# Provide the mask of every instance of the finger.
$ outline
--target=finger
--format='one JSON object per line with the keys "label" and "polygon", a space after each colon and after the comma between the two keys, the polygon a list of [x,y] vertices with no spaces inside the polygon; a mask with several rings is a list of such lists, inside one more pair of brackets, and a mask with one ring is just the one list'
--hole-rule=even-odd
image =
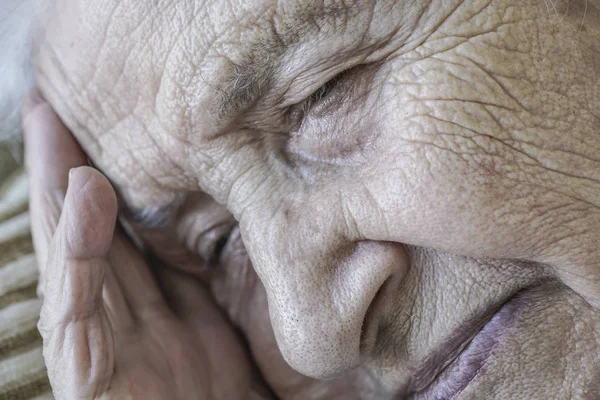
{"label": "finger", "polygon": [[47,102],[43,98],[38,90],[34,88],[24,100],[23,109],[23,123],[25,138],[26,161],[30,180],[30,207],[32,226],[32,235],[41,274],[40,281],[40,290],[43,286],[43,268],[46,264],[48,247],[57,225],[67,185],[67,176],[70,169],[86,164],[86,157],[81,148]]}
{"label": "finger", "polygon": [[[215,307],[215,305],[207,289],[197,276],[163,265],[156,265],[154,269],[161,289],[171,309],[181,317],[185,319],[189,317],[194,317],[198,318],[201,315],[209,315]],[[156,263],[161,264],[158,260]]]}
{"label": "finger", "polygon": [[114,345],[111,325],[102,301],[102,294],[105,272],[108,267],[106,258],[112,242],[117,210],[116,197],[108,181],[98,172],[87,166],[72,171],[63,211],[50,250],[46,272],[46,287],[39,325],[39,329],[44,341],[44,355],[53,389],[59,398],[89,398],[98,396],[109,386],[114,369]]}
{"label": "finger", "polygon": [[108,266],[104,272],[104,285],[102,291],[102,300],[109,319],[113,328],[113,332],[117,335],[129,332],[134,328],[135,324],[131,307],[119,284],[112,267]]}
{"label": "finger", "polygon": [[[119,321],[119,328],[128,329],[127,322],[141,324],[169,314],[167,305],[157,284],[155,278],[146,261],[140,252],[123,232],[118,229],[107,257],[110,266],[105,287],[106,294],[105,301],[117,304],[126,311],[115,316]],[[130,321],[125,320],[130,317]]]}

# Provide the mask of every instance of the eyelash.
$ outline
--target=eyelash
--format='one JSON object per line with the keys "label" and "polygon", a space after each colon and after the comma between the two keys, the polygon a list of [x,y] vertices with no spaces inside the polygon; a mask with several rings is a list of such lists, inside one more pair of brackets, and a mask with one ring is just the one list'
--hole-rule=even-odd
{"label": "eyelash", "polygon": [[300,103],[297,104],[291,108],[290,121],[297,126],[301,125],[304,118],[312,108],[319,104],[320,104],[327,100],[331,93],[337,86],[343,73],[342,73],[335,76],[316,89],[313,93]]}
{"label": "eyelash", "polygon": [[317,90],[310,95],[307,101],[311,105],[317,102],[324,100],[331,92],[337,84],[339,79],[339,74],[318,88]]}
{"label": "eyelash", "polygon": [[168,226],[172,222],[173,216],[168,208],[156,207],[150,207],[144,209],[127,213],[127,217],[134,223],[149,229],[154,229]]}
{"label": "eyelash", "polygon": [[343,76],[345,75],[346,71],[338,74],[323,84],[306,99],[304,105],[305,111],[309,110],[314,106],[325,101],[329,98],[331,94],[338,85]]}
{"label": "eyelash", "polygon": [[[195,248],[209,266],[218,262],[224,249],[228,242],[233,229],[230,225],[224,224],[212,228],[205,232],[202,232],[197,239],[205,243],[202,249]],[[127,216],[133,223],[145,229],[159,229],[167,227],[173,223],[174,215],[172,206],[167,207],[150,207],[137,211],[129,212]]]}
{"label": "eyelash", "polygon": [[[208,265],[215,265],[220,259],[224,249],[228,243],[231,235],[232,227],[228,226],[219,226],[208,232],[203,235],[209,241],[201,255]],[[211,239],[210,236],[216,236]]]}

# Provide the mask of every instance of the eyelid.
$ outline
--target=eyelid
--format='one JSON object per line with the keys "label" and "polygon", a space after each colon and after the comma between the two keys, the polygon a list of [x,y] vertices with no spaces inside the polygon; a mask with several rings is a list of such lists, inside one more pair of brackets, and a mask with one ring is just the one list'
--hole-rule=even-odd
{"label": "eyelid", "polygon": [[340,89],[338,86],[343,83],[343,81],[349,70],[344,70],[325,82],[315,90],[306,98],[300,103],[291,109],[290,115],[290,119],[296,130],[300,129],[304,119],[309,113],[318,113],[328,108],[330,104],[335,103],[336,99],[340,97]]}
{"label": "eyelid", "polygon": [[351,70],[360,64],[361,60],[353,60],[355,61],[343,65],[339,65],[334,68],[330,68],[317,72],[312,72],[305,74],[301,74],[290,83],[287,87],[285,96],[279,105],[283,107],[288,107],[300,104],[307,99],[317,91],[324,85],[329,82],[336,79],[340,76]]}
{"label": "eyelid", "polygon": [[327,81],[311,94],[307,99],[308,106],[315,104],[322,101],[328,97],[337,85],[340,79],[340,73],[331,79]]}

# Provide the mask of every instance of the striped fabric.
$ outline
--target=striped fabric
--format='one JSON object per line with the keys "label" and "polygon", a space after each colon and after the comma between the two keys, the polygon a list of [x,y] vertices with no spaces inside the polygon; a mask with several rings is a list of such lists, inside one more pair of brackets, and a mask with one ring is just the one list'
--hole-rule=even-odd
{"label": "striped fabric", "polygon": [[53,399],[42,356],[42,341],[36,326],[38,321],[41,303],[36,294],[38,272],[30,234],[29,217],[27,206],[27,180],[23,170],[17,170],[10,175],[0,187],[0,400],[42,399]]}

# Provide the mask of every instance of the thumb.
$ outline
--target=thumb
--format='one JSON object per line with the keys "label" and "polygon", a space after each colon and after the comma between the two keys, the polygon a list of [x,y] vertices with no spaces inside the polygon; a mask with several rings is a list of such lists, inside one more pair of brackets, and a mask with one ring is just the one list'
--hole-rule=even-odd
{"label": "thumb", "polygon": [[81,167],[71,171],[63,210],[50,248],[46,270],[46,283],[42,310],[38,327],[43,338],[43,350],[51,384],[57,398],[90,398],[102,394],[110,384],[114,369],[114,346],[112,330],[102,298],[102,293],[105,271],[107,267],[106,255],[110,247],[114,231],[117,209],[116,196],[107,179],[94,169],[87,167]]}
{"label": "thumb", "polygon": [[23,109],[23,122],[25,145],[25,155],[30,187],[29,193],[30,199],[31,228],[34,245],[40,268],[40,281],[38,293],[43,295],[44,268],[46,264],[50,243],[55,231],[60,215],[67,184],[68,171],[72,168],[87,164],[86,156],[74,138],[38,90],[34,88],[24,100]]}

